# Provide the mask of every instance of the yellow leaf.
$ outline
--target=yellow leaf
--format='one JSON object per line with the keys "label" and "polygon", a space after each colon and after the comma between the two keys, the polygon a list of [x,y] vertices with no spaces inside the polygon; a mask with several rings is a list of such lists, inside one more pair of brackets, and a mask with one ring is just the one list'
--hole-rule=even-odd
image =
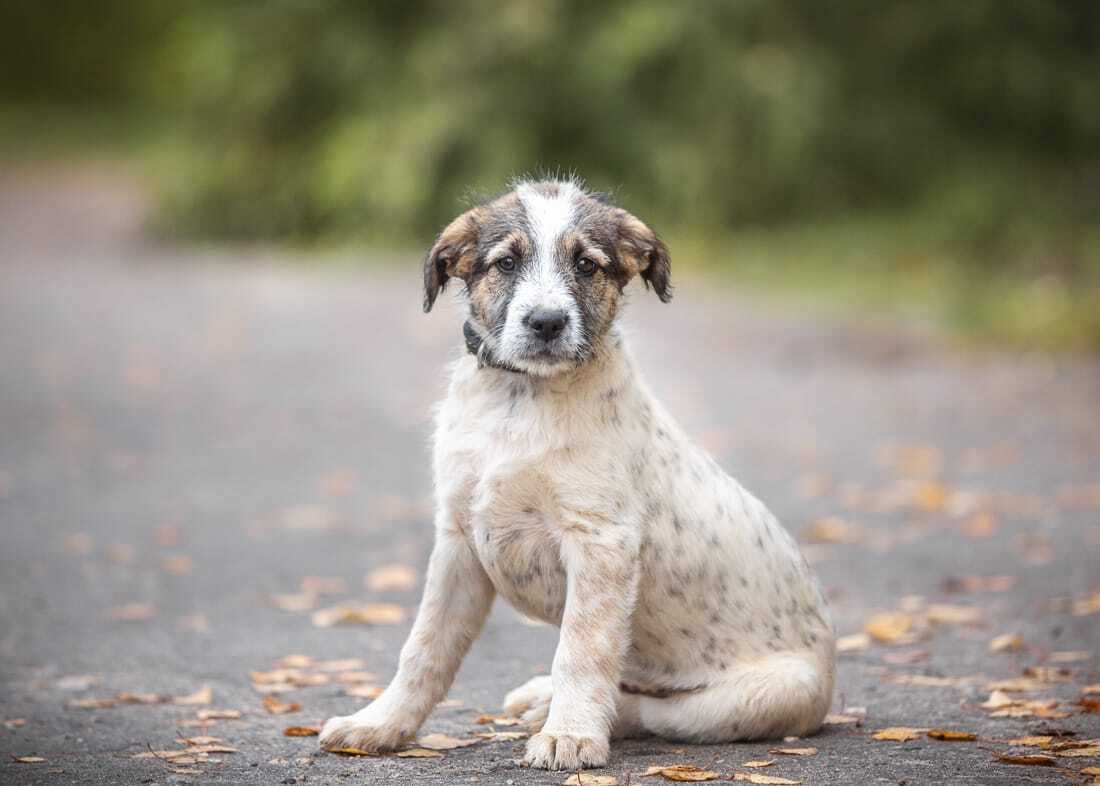
{"label": "yellow leaf", "polygon": [[474,719],[474,724],[490,724],[502,726],[512,726],[519,725],[523,722],[520,718],[486,715],[481,715]]}
{"label": "yellow leaf", "polygon": [[262,704],[268,713],[275,715],[287,714],[299,711],[302,706],[296,702],[283,703],[274,696],[269,695],[264,697]]}
{"label": "yellow leaf", "polygon": [[517,731],[497,731],[493,732],[477,732],[473,736],[490,741],[514,741],[525,738],[529,735],[525,732]]}
{"label": "yellow leaf", "polygon": [[866,633],[856,633],[837,638],[836,643],[836,649],[839,653],[866,649],[870,646],[871,640],[870,636]]}
{"label": "yellow leaf", "polygon": [[460,739],[443,734],[436,733],[424,736],[417,741],[419,746],[432,750],[448,750],[466,747],[477,744],[481,741],[477,739]]}
{"label": "yellow leaf", "polygon": [[720,776],[717,772],[701,769],[693,765],[651,766],[642,776],[660,775],[668,780],[680,782],[698,782],[714,780]]}
{"label": "yellow leaf", "polygon": [[612,776],[577,773],[572,775],[563,782],[563,786],[618,786],[618,780]]}
{"label": "yellow leaf", "polygon": [[201,710],[196,713],[199,720],[237,719],[243,716],[240,710],[225,709],[223,710]]}
{"label": "yellow leaf", "polygon": [[371,603],[361,605],[345,604],[318,610],[314,612],[311,618],[313,624],[317,627],[326,628],[341,624],[389,625],[402,623],[405,618],[405,610],[399,605],[387,603]]}
{"label": "yellow leaf", "polygon": [[998,635],[989,642],[988,649],[992,652],[1017,651],[1023,648],[1025,643],[1022,637],[1018,634],[1014,633]]}
{"label": "yellow leaf", "polygon": [[871,735],[873,739],[883,741],[893,741],[902,742],[919,739],[921,735],[922,730],[908,727],[889,727],[878,731]]}
{"label": "yellow leaf", "polygon": [[1004,763],[1020,765],[1045,766],[1051,766],[1055,765],[1056,761],[1055,757],[1044,754],[1024,754],[1002,753],[995,753],[997,759]]}
{"label": "yellow leaf", "polygon": [[381,566],[370,573],[366,578],[366,587],[372,592],[399,591],[405,591],[416,588],[417,582],[417,573],[413,568],[402,564],[390,564]]}
{"label": "yellow leaf", "polygon": [[346,747],[344,748],[331,749],[330,752],[349,756],[362,756],[371,757],[378,756],[379,754],[351,747]]}
{"label": "yellow leaf", "polygon": [[1087,747],[1058,751],[1058,756],[1073,757],[1080,757],[1093,758],[1100,757],[1100,746],[1092,746]]}
{"label": "yellow leaf", "polygon": [[755,784],[762,784],[776,786],[796,786],[803,781],[789,779],[781,777],[764,775],[757,773],[733,773],[733,780],[747,782]]}
{"label": "yellow leaf", "polygon": [[1085,686],[1081,688],[1081,695],[1092,694],[1100,694],[1100,683],[1093,683]]}
{"label": "yellow leaf", "polygon": [[442,758],[443,754],[437,751],[423,748],[414,748],[400,751],[398,751],[395,755],[402,758]]}
{"label": "yellow leaf", "polygon": [[302,737],[315,736],[320,733],[320,727],[304,726],[291,726],[285,728],[283,732],[284,736],[291,737]]}
{"label": "yellow leaf", "polygon": [[810,756],[814,755],[819,751],[814,747],[805,747],[801,748],[774,748],[769,750],[769,753],[775,754],[797,756]]}
{"label": "yellow leaf", "polygon": [[873,639],[881,643],[893,643],[903,639],[913,626],[914,620],[910,615],[896,612],[883,612],[871,616],[865,625],[864,631]]}
{"label": "yellow leaf", "polygon": [[1039,747],[1044,748],[1048,746],[1054,738],[1049,735],[1035,735],[1033,736],[1027,736],[1008,740],[1009,744],[1017,746],[1032,747]]}
{"label": "yellow leaf", "polygon": [[212,690],[208,685],[191,694],[172,698],[173,703],[179,705],[207,705],[211,703],[213,697]]}
{"label": "yellow leaf", "polygon": [[995,691],[1014,692],[1032,692],[1042,690],[1046,688],[1045,684],[1038,680],[1025,677],[1020,677],[989,683],[986,687],[987,690]]}
{"label": "yellow leaf", "polygon": [[925,613],[926,619],[933,624],[952,625],[976,625],[982,621],[982,611],[979,607],[945,604],[932,604]]}
{"label": "yellow leaf", "polygon": [[936,729],[928,730],[927,736],[933,739],[944,741],[972,741],[977,739],[977,735],[970,732],[953,730],[941,729]]}
{"label": "yellow leaf", "polygon": [[748,768],[763,768],[771,766],[775,764],[775,760],[751,760],[743,763],[741,766]]}
{"label": "yellow leaf", "polygon": [[374,699],[381,695],[385,688],[379,686],[366,684],[357,684],[348,687],[345,691],[345,695],[360,698],[367,698]]}
{"label": "yellow leaf", "polygon": [[36,763],[41,763],[46,761],[46,759],[38,756],[18,756],[14,757],[14,762],[27,764]]}

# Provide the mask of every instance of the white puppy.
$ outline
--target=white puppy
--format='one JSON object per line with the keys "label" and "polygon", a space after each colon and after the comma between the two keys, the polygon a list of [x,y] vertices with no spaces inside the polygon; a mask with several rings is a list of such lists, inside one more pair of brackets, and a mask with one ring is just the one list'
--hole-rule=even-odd
{"label": "white puppy", "polygon": [[691,442],[639,379],[614,322],[625,284],[637,274],[666,302],[670,297],[668,251],[651,230],[635,217],[571,182],[522,182],[512,192],[466,212],[445,229],[425,261],[426,311],[450,277],[463,279],[471,311],[464,330],[470,353],[453,366],[449,395],[439,410],[435,437],[436,535],[421,606],[393,681],[377,700],[354,715],[329,719],[320,736],[323,747],[390,751],[412,737],[449,688],[462,659],[479,632],[497,592],[524,614],[561,627],[550,677],[537,677],[508,695],[504,708],[539,727],[526,746],[530,766],[569,770],[606,764],[610,737],[650,733],[677,740],[711,742],[803,735],[818,729],[831,703],[834,674],[834,640],[823,597],[794,541],[766,508]]}

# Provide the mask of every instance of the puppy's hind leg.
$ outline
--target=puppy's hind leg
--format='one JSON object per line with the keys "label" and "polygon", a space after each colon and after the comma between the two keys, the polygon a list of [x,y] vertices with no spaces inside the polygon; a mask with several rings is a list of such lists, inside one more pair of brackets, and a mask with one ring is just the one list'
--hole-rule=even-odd
{"label": "puppy's hind leg", "polygon": [[831,704],[833,683],[833,674],[831,660],[811,653],[778,653],[738,665],[704,688],[663,698],[637,696],[636,710],[638,721],[647,731],[667,739],[696,742],[717,742],[777,738],[790,735],[803,736],[818,730]]}
{"label": "puppy's hind leg", "polygon": [[553,692],[552,679],[551,675],[541,675],[532,678],[527,682],[509,692],[505,698],[503,707],[504,713],[508,716],[521,718],[526,725],[540,729],[545,722],[548,714]]}

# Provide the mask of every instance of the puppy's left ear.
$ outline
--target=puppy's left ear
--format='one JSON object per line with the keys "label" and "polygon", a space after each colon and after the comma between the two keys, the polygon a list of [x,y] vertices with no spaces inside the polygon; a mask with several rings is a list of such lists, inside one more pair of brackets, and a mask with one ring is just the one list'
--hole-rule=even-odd
{"label": "puppy's left ear", "polygon": [[648,288],[650,284],[662,302],[670,302],[672,295],[672,288],[670,282],[670,259],[667,247],[646,224],[625,210],[618,210],[618,234],[617,251],[622,262],[627,266],[630,273],[640,275]]}
{"label": "puppy's left ear", "polygon": [[425,313],[430,311],[439,293],[444,289],[449,278],[456,277],[465,279],[469,275],[476,257],[476,247],[481,225],[481,208],[474,208],[458,217],[447,226],[439,236],[426,258],[424,264],[424,299],[423,306]]}

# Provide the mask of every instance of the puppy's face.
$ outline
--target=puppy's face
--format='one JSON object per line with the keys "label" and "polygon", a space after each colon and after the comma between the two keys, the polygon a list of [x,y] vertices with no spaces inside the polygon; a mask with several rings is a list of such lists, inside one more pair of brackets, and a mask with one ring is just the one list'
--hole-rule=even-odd
{"label": "puppy's face", "polygon": [[449,277],[464,279],[472,319],[494,359],[532,375],[549,376],[577,367],[595,354],[614,321],[623,288],[637,274],[666,302],[670,299],[668,252],[652,230],[629,213],[583,191],[573,181],[522,182],[513,192],[468,211],[446,227],[425,261],[425,311],[429,310]]}

